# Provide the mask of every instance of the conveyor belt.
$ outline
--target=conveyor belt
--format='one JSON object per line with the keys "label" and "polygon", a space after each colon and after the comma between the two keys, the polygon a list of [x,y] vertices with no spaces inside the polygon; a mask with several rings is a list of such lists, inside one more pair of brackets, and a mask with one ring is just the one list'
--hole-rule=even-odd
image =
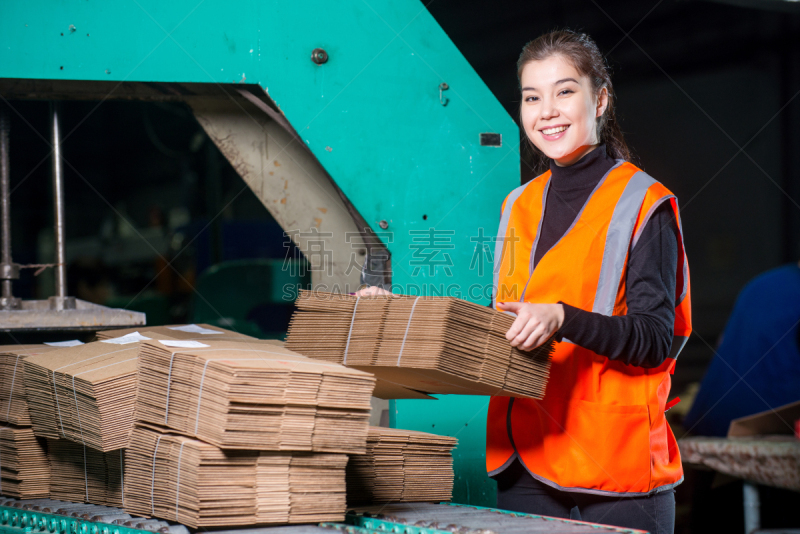
{"label": "conveyor belt", "polygon": [[[143,534],[143,532],[156,532],[160,534],[191,534],[186,526],[155,519],[150,519],[133,516],[118,508],[46,499],[20,500],[0,496],[0,534]],[[331,534],[338,531],[350,534],[387,534],[382,529],[380,533],[374,530],[341,523],[324,523],[320,525],[302,525],[262,528],[244,528],[226,531],[218,531],[214,534],[308,534]]]}
{"label": "conveyor belt", "polygon": [[[627,529],[548,517],[502,511],[494,509],[452,504],[402,503],[359,508],[356,511],[359,518],[358,525],[379,530],[382,523],[387,531],[391,531],[393,525],[413,526],[421,530],[406,530],[407,534],[421,534],[435,532],[466,534],[526,534],[533,533],[552,534],[613,533],[644,534],[644,531]],[[353,521],[353,515],[348,515],[348,522]],[[404,530],[393,530],[396,533]]]}
{"label": "conveyor belt", "polygon": [[[319,525],[302,525],[256,528],[245,528],[217,531],[213,534],[331,534],[336,531],[351,534],[537,534],[556,534],[611,533],[644,534],[644,531],[625,529],[588,523],[461,505],[420,503],[404,503],[362,507],[347,513],[345,523],[323,523]],[[162,534],[191,534],[185,526],[158,520],[132,516],[117,508],[44,499],[21,501],[0,497],[0,534],[140,534],[144,531]]]}
{"label": "conveyor belt", "polygon": [[162,534],[190,534],[184,525],[176,525],[163,521],[132,516],[122,509],[81,503],[74,503],[49,499],[17,500],[0,496],[0,534],[13,534],[26,531],[56,534],[131,534],[143,531],[158,532]]}

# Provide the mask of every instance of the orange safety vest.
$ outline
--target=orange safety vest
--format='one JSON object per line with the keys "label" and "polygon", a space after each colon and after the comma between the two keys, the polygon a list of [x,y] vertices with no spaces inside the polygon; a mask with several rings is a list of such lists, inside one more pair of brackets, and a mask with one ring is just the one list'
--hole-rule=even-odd
{"label": "orange safety vest", "polygon": [[511,300],[552,304],[561,301],[582,309],[607,315],[623,315],[627,313],[626,297],[627,259],[656,207],[669,200],[676,217],[679,233],[674,336],[670,355],[659,368],[647,369],[614,361],[564,339],[556,345],[544,399],[493,397],[490,403],[487,425],[487,472],[496,475],[518,457],[534,478],[557,489],[599,494],[639,496],[669,489],[682,482],[683,474],[677,443],[664,415],[676,358],[691,332],[689,272],[685,254],[677,199],[667,188],[630,163],[620,160],[601,180],[567,232],[532,269],[551,172],[547,172],[511,192],[504,203],[495,254],[493,305]]}

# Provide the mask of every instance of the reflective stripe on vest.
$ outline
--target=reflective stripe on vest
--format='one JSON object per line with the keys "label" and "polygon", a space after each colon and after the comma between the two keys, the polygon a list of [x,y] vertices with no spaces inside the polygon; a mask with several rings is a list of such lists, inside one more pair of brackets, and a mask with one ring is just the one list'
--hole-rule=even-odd
{"label": "reflective stripe on vest", "polygon": [[624,268],[628,250],[640,207],[648,190],[656,181],[644,172],[640,171],[633,175],[616,205],[607,232],[601,270],[592,311],[607,316],[612,316],[617,294]]}

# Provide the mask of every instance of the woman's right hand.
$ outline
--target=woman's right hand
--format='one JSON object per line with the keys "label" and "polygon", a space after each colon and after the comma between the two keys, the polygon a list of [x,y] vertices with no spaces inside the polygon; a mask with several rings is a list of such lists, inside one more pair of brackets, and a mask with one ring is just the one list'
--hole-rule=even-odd
{"label": "woman's right hand", "polygon": [[358,290],[355,294],[358,297],[362,296],[375,295],[391,295],[391,293],[377,286],[369,286]]}

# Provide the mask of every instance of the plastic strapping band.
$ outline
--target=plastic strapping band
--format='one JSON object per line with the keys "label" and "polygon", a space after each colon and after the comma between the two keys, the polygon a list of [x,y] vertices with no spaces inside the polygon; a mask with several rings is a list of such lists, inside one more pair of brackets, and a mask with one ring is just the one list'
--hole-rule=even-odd
{"label": "plastic strapping band", "polygon": [[[2,460],[1,462],[2,451],[0,451],[0,495],[2,495]],[[8,424],[5,425],[1,430],[5,430],[8,426]]]}
{"label": "plastic strapping band", "polygon": [[151,515],[155,515],[154,502],[154,493],[155,473],[157,453],[160,443],[160,441],[163,436],[159,434],[156,444],[153,455],[152,469],[151,484]]}
{"label": "plastic strapping band", "polygon": [[416,297],[410,313],[408,323],[404,335],[400,350],[397,361],[397,366],[400,366],[401,359],[404,348],[412,319],[413,317],[414,310],[419,300],[419,297]]}
{"label": "plastic strapping band", "polygon": [[173,352],[171,357],[167,382],[166,398],[165,409],[165,426],[168,426],[168,413],[170,396],[171,380],[171,374],[173,366],[175,356],[176,352]]}
{"label": "plastic strapping band", "polygon": [[54,396],[56,401],[60,424],[63,437],[66,438],[66,435],[63,426],[63,421],[60,410],[60,404],[58,399],[58,395],[56,381],[56,370],[53,370],[52,374],[53,376]]}
{"label": "plastic strapping band", "polygon": [[128,348],[119,350],[89,358],[78,362],[74,362],[53,370],[52,373],[53,378],[54,396],[56,401],[59,418],[59,422],[61,427],[63,437],[67,438],[63,427],[63,421],[60,410],[60,403],[58,399],[58,396],[56,380],[56,372],[71,366],[76,365],[99,358],[109,356],[121,352],[133,349],[130,347]]}
{"label": "plastic strapping band", "polygon": [[357,308],[359,302],[360,296],[358,296],[355,303],[349,331],[348,333],[346,345],[344,353],[343,364],[346,365],[347,361],[347,357],[353,326]]}
{"label": "plastic strapping band", "polygon": [[10,388],[9,392],[8,409],[7,407],[6,422],[9,424],[8,419],[10,415],[10,410],[12,402],[13,396],[13,391],[14,389],[16,372],[18,363],[21,355],[17,355],[14,368],[12,375],[12,379]]}
{"label": "plastic strapping band", "polygon": [[[6,429],[11,424],[8,420],[10,415],[10,409],[12,401],[15,378],[18,363],[21,355],[17,355],[14,368],[12,375],[12,379],[9,393],[8,406],[6,417],[6,425],[1,429]],[[2,495],[2,463],[1,452],[0,455],[0,495]]]}
{"label": "plastic strapping band", "polygon": [[[3,430],[9,427],[10,423],[8,420],[10,413],[10,409],[12,401],[15,378],[18,363],[21,355],[17,355],[13,372],[12,377],[11,385],[9,393],[8,407],[6,417],[6,424],[1,430]],[[0,451],[0,495],[2,495],[2,454]]]}
{"label": "plastic strapping band", "polygon": [[[198,395],[196,418],[196,424],[194,433],[196,436],[199,426],[199,419],[204,381],[209,363],[216,361],[238,361],[259,360],[263,360],[263,358],[243,358],[239,359],[222,358],[218,359],[210,359],[206,361],[201,378]],[[268,360],[273,362],[288,363],[308,363],[298,360]],[[257,352],[281,355],[285,355],[285,353],[273,352],[275,351],[251,350],[248,349],[247,352]],[[313,362],[313,365],[340,367],[340,364],[329,364]]]}
{"label": "plastic strapping band", "polygon": [[121,474],[120,472],[121,478],[121,500],[124,506],[124,460],[123,449],[120,449],[120,458]]}
{"label": "plastic strapping band", "polygon": [[86,446],[84,443],[83,445],[84,466],[85,482],[86,498],[86,502],[89,503],[88,482],[87,465]]}
{"label": "plastic strapping band", "polygon": [[180,486],[181,464],[182,452],[184,445],[187,443],[184,441],[181,445],[179,452],[178,462],[178,466],[176,484],[176,504],[175,521],[179,523],[179,504]]}
{"label": "plastic strapping band", "polygon": [[101,367],[88,370],[81,373],[77,373],[72,376],[72,381],[74,398],[75,400],[76,412],[79,424],[79,428],[82,441],[84,447],[86,446],[84,437],[82,431],[82,424],[79,411],[75,382],[75,378],[80,375],[124,363],[131,361],[137,360],[137,357],[107,365]]}
{"label": "plastic strapping band", "polygon": [[84,437],[82,433],[82,424],[80,419],[75,382],[75,375],[73,375],[72,380],[73,387],[73,391],[75,402],[77,418],[78,419],[80,432],[83,445],[84,461],[85,486],[86,490],[86,501],[89,502],[88,483],[87,463],[86,452],[86,446]]}
{"label": "plastic strapping band", "polygon": [[196,423],[194,433],[196,436],[199,426],[199,418],[201,403],[204,381],[208,365],[214,360],[207,360],[204,366],[203,372],[201,378],[198,395],[198,399],[196,417]]}

